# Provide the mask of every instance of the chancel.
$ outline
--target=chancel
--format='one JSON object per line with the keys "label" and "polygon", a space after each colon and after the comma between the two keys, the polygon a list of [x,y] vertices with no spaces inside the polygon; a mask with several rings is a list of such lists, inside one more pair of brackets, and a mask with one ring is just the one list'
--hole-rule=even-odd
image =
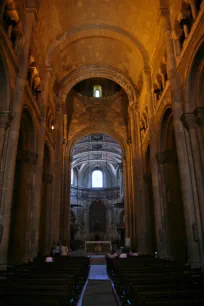
{"label": "chancel", "polygon": [[[204,0],[23,0],[0,0],[0,301],[8,305],[76,306],[85,291],[83,306],[89,305],[101,296],[103,305],[124,305],[157,304],[163,306],[178,305],[203,305],[204,237]],[[103,293],[101,284],[102,278],[106,286]]]}

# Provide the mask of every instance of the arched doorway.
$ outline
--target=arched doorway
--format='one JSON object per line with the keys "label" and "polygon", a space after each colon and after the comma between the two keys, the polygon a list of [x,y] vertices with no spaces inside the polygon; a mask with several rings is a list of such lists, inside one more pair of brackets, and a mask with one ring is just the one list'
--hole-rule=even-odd
{"label": "arched doorway", "polygon": [[106,210],[105,206],[102,201],[98,200],[94,200],[96,201],[93,201],[89,209],[89,226],[91,235],[93,240],[104,240],[104,238],[106,231]]}
{"label": "arched doorway", "polygon": [[51,189],[52,177],[50,173],[50,153],[49,148],[47,144],[45,144],[44,147],[43,171],[42,178],[41,199],[41,205],[40,222],[40,226],[39,245],[39,249],[42,254],[44,254],[49,251],[49,248],[51,244],[50,238],[51,240],[51,218],[52,214],[51,199]]}
{"label": "arched doorway", "polygon": [[146,241],[147,247],[147,254],[155,254],[153,253],[157,250],[156,241],[156,230],[155,225],[154,204],[154,199],[153,194],[152,179],[150,163],[150,145],[148,145],[145,157],[145,160],[146,172],[144,176],[145,186],[145,193],[146,199],[145,197],[146,207],[146,218],[147,238],[147,243]]}
{"label": "arched doorway", "polygon": [[166,110],[162,119],[161,130],[161,145],[163,157],[163,176],[165,187],[165,200],[164,207],[166,222],[167,237],[168,253],[171,260],[184,261],[186,260],[186,242],[185,225],[183,205],[181,189],[180,175],[179,170],[176,144],[173,123],[173,118],[172,111],[170,108]]}
{"label": "arched doorway", "polygon": [[11,216],[11,223],[10,236],[8,258],[9,263],[19,263],[23,261],[28,259],[29,255],[30,239],[30,229],[31,217],[33,208],[32,197],[33,179],[34,167],[37,159],[37,155],[34,151],[35,141],[33,122],[29,112],[25,109],[22,114],[18,145],[18,149],[17,153],[15,173],[13,194],[13,198]]}

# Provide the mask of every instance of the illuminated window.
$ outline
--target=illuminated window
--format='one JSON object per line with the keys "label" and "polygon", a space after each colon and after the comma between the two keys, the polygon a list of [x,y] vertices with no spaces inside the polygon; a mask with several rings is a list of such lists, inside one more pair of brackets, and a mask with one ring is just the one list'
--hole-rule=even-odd
{"label": "illuminated window", "polygon": [[103,186],[103,176],[102,171],[98,170],[94,170],[92,173],[92,187],[95,188],[102,188]]}
{"label": "illuminated window", "polygon": [[93,96],[97,98],[103,97],[102,96],[102,87],[99,85],[95,85],[93,88]]}
{"label": "illuminated window", "polygon": [[95,97],[98,97],[96,98],[100,97],[100,92],[98,88],[95,92]]}
{"label": "illuminated window", "polygon": [[74,172],[72,168],[71,170],[71,185],[73,185],[74,177]]}

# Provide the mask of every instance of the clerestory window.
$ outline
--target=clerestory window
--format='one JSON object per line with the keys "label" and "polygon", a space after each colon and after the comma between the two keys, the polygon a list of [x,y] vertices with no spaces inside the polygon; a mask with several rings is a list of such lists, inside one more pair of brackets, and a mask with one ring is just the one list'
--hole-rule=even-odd
{"label": "clerestory window", "polygon": [[103,97],[102,96],[102,87],[99,85],[95,85],[93,88],[93,96],[97,98]]}
{"label": "clerestory window", "polygon": [[94,170],[92,173],[92,188],[103,188],[103,174],[101,170]]}
{"label": "clerestory window", "polygon": [[72,168],[71,170],[71,185],[73,185],[74,177],[74,172]]}

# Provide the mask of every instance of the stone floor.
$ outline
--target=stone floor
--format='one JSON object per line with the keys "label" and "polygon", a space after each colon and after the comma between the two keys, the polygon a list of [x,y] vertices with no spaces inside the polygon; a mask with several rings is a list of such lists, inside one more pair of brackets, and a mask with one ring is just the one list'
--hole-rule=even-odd
{"label": "stone floor", "polygon": [[85,285],[79,301],[77,306],[90,306],[94,305],[101,306],[117,306],[117,305],[114,294],[113,295],[112,285],[111,281],[110,281],[106,271],[105,256],[101,255],[93,255],[95,256],[91,256],[90,260],[91,264],[88,279]]}

